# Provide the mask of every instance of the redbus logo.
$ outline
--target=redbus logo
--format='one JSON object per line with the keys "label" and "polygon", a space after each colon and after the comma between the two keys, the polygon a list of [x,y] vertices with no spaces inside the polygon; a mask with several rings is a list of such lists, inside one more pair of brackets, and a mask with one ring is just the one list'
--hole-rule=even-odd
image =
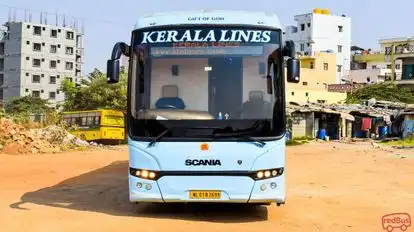
{"label": "redbus logo", "polygon": [[392,214],[384,215],[382,218],[382,223],[383,229],[389,231],[387,232],[392,232],[393,230],[398,228],[399,229],[402,231],[406,231],[409,226],[410,228],[411,224],[411,219],[409,214],[407,213],[394,213]]}

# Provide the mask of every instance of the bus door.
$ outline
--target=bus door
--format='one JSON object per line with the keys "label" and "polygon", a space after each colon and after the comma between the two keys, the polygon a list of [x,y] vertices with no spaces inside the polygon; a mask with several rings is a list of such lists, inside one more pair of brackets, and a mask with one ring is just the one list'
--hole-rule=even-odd
{"label": "bus door", "polygon": [[242,87],[243,79],[243,58],[239,57],[219,57],[215,58],[209,58],[209,65],[210,69],[209,74],[209,112],[217,118],[221,111],[224,120],[227,114],[229,119],[236,118],[240,118],[243,95]]}

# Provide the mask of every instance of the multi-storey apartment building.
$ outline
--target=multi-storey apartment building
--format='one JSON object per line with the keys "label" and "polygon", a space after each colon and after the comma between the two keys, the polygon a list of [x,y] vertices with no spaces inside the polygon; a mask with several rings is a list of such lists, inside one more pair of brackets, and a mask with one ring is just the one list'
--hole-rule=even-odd
{"label": "multi-storey apartment building", "polygon": [[59,90],[62,79],[69,78],[75,82],[80,82],[82,76],[84,48],[83,47],[83,34],[73,28],[27,22],[22,22],[10,21],[5,24],[4,29],[0,31],[1,36],[0,40],[0,97],[4,102],[14,97],[30,95],[39,97],[50,100],[51,103],[57,103],[64,100],[64,94]]}
{"label": "multi-storey apartment building", "polygon": [[316,8],[312,13],[297,15],[294,18],[298,25],[288,26],[285,30],[286,38],[295,41],[297,51],[303,55],[308,56],[314,56],[314,52],[330,52],[336,54],[336,83],[341,83],[344,76],[348,75],[350,69],[351,53],[350,55],[351,41],[351,18],[344,15],[339,16],[330,14],[329,10]]}

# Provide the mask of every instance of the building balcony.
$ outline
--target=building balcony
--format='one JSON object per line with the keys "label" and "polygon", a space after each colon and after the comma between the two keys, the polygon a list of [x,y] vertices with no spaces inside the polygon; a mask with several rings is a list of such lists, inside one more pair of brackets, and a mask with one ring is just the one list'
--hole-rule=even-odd
{"label": "building balcony", "polygon": [[371,54],[368,54],[354,55],[354,61],[362,63],[371,62],[384,62],[385,60],[385,55],[380,53],[375,53]]}

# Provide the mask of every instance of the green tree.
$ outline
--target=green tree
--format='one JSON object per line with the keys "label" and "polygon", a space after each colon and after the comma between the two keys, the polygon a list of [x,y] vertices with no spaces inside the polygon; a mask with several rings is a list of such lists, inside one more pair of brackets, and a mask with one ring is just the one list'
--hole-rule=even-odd
{"label": "green tree", "polygon": [[14,98],[9,101],[6,102],[4,106],[5,113],[9,115],[38,114],[49,112],[53,109],[49,106],[49,105],[48,101],[37,97],[29,96],[26,96],[22,97],[18,97]]}
{"label": "green tree", "polygon": [[71,82],[67,79],[62,82],[61,90],[65,93],[65,98],[64,110],[70,111],[75,110],[86,110],[100,108],[109,108],[119,110],[126,112],[127,98],[127,73],[121,69],[120,78],[120,82],[116,84],[108,84],[106,75],[97,69],[95,69],[88,77],[90,82],[85,82],[81,87],[77,87],[75,83]]}
{"label": "green tree", "polygon": [[411,89],[405,87],[401,87],[391,82],[383,82],[385,83],[371,84],[359,89],[352,93],[348,94],[346,102],[349,103],[358,103],[361,101],[368,100],[374,98],[377,100],[381,100],[406,103],[413,104],[414,102],[414,91]]}

